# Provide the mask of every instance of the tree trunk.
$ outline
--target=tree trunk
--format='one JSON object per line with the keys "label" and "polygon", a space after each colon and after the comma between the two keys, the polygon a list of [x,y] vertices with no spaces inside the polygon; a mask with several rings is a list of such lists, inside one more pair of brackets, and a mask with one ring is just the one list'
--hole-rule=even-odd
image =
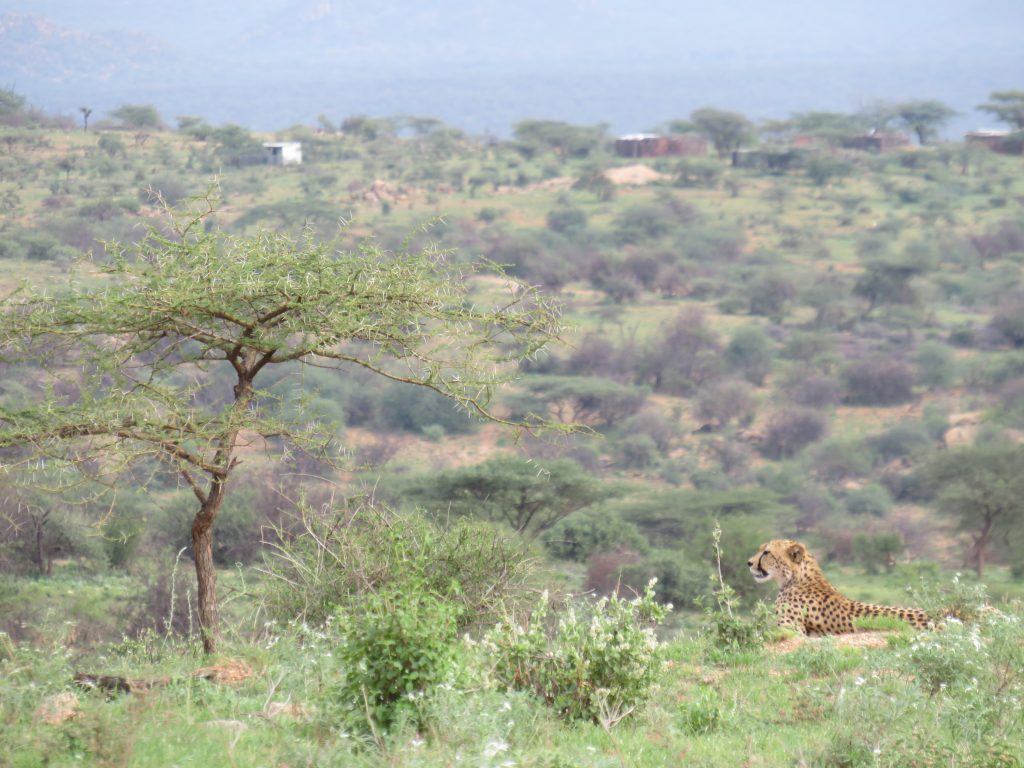
{"label": "tree trunk", "polygon": [[987,509],[984,515],[982,529],[975,538],[974,545],[974,568],[979,579],[983,578],[986,551],[991,541],[997,515]]}
{"label": "tree trunk", "polygon": [[[216,585],[216,572],[212,555],[213,526],[222,505],[228,475],[235,464],[233,457],[238,429],[228,430],[220,439],[213,464],[222,468],[222,472],[212,477],[209,490],[205,495],[197,494],[201,500],[200,509],[193,520],[192,531],[192,540],[197,580],[197,596],[199,620],[204,652],[209,655],[215,653],[221,636]],[[259,368],[253,368],[255,352],[245,352],[245,370],[249,372],[246,376],[239,369],[239,380],[234,389],[235,401],[231,409],[237,412],[244,412],[253,400],[252,377]],[[232,363],[239,367],[237,360]]]}
{"label": "tree trunk", "polygon": [[35,544],[34,559],[40,575],[47,575],[45,550],[44,541],[44,521],[34,517],[32,518],[35,531]]}
{"label": "tree trunk", "polygon": [[192,527],[192,541],[197,581],[198,616],[204,651],[207,655],[215,653],[221,637],[219,622],[219,612],[216,588],[216,572],[212,556],[213,525],[219,511],[223,497],[223,484],[216,484],[194,519]]}

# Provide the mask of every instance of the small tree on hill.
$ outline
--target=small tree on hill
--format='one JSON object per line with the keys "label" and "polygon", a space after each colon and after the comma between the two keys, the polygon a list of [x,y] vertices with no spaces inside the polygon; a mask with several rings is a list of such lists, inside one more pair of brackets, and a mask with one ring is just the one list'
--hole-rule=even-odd
{"label": "small tree on hill", "polygon": [[1024,131],[1024,91],[1018,90],[1010,90],[1006,91],[999,91],[991,93],[989,97],[990,101],[978,106],[978,109],[992,114],[996,119],[1009,125],[1016,131]]}
{"label": "small tree on hill", "polygon": [[576,462],[567,459],[545,462],[542,466],[522,457],[501,457],[473,466],[456,469],[415,480],[406,492],[405,497],[438,516],[466,516],[507,525],[518,533],[534,536],[550,528],[573,512],[600,500],[606,494]]}
{"label": "small tree on hill", "polygon": [[939,129],[951,118],[959,113],[939,100],[913,100],[893,106],[893,112],[901,125],[915,133],[921,146],[925,145],[937,134]]}
{"label": "small tree on hill", "polygon": [[925,470],[925,478],[939,488],[938,505],[941,511],[958,521],[960,530],[967,532],[971,538],[970,560],[979,578],[983,576],[990,548],[1000,538],[1008,539],[1011,531],[1020,530],[1024,523],[1024,445],[996,444],[972,447],[948,452],[935,459]]}
{"label": "small tree on hill", "polygon": [[712,142],[719,156],[723,157],[742,146],[750,137],[753,127],[752,123],[744,116],[738,113],[712,108],[702,108],[693,112],[690,117],[693,124],[700,133]]}
{"label": "small tree on hill", "polygon": [[143,129],[154,130],[162,127],[162,121],[158,111],[151,105],[140,105],[126,104],[111,112],[110,116],[120,121],[126,129],[142,130]]}
{"label": "small tree on hill", "polygon": [[107,244],[110,262],[89,264],[90,272],[58,291],[25,289],[7,299],[0,314],[0,354],[8,361],[38,364],[47,392],[36,404],[21,410],[0,409],[0,446],[23,446],[21,457],[44,456],[67,467],[113,470],[144,457],[158,457],[189,486],[199,503],[190,527],[198,585],[199,620],[205,651],[214,652],[219,635],[212,532],[243,446],[263,445],[270,451],[301,450],[328,458],[332,452],[333,426],[309,421],[301,408],[279,408],[272,394],[258,388],[261,373],[280,364],[301,363],[344,372],[358,366],[393,381],[430,388],[478,417],[496,419],[487,408],[495,388],[513,373],[517,362],[548,344],[561,329],[554,312],[535,291],[502,277],[506,293],[492,308],[467,300],[466,268],[457,269],[437,250],[390,253],[368,245],[355,252],[338,252],[334,245],[263,232],[250,237],[232,237],[217,229],[205,230],[214,206],[208,196],[190,201],[186,210],[169,211],[169,232],[153,229],[136,245]]}

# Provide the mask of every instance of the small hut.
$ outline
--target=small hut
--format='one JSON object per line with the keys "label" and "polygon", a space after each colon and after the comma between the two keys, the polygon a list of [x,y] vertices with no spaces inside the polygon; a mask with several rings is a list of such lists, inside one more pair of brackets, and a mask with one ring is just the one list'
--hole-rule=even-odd
{"label": "small hut", "polygon": [[699,135],[664,136],[653,134],[630,134],[618,138],[615,143],[616,154],[621,157],[638,158],[644,157],[681,156],[703,156],[707,154],[708,147],[705,139]]}
{"label": "small hut", "polygon": [[302,153],[301,142],[265,142],[263,146],[266,152],[266,162],[270,165],[298,165],[302,163]]}

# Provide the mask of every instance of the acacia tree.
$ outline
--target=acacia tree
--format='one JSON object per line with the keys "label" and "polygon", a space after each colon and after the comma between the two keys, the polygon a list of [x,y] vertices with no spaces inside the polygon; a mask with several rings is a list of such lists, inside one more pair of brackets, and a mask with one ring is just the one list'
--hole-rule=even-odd
{"label": "acacia tree", "polygon": [[353,252],[340,252],[334,244],[264,232],[248,237],[233,237],[207,224],[215,206],[208,195],[168,214],[169,230],[152,229],[134,245],[108,244],[109,262],[86,262],[92,274],[82,274],[59,292],[25,289],[7,299],[0,314],[0,352],[7,361],[36,363],[47,377],[46,396],[26,410],[0,410],[0,446],[15,446],[81,467],[83,457],[99,457],[87,466],[112,469],[148,456],[162,459],[192,490],[199,505],[190,527],[197,579],[198,615],[205,651],[214,652],[219,635],[212,532],[242,447],[261,445],[273,452],[300,450],[331,458],[333,427],[303,419],[301,408],[275,408],[274,397],[257,386],[265,369],[291,363],[345,370],[359,365],[385,378],[434,390],[477,417],[499,420],[488,408],[493,391],[513,374],[517,363],[549,343],[561,330],[556,312],[534,291],[498,274],[506,294],[491,307],[467,301],[469,268],[459,269],[437,249],[388,253],[368,244]]}
{"label": "acacia tree", "polygon": [[110,116],[120,121],[125,129],[147,129],[154,130],[162,127],[162,121],[159,113],[155,107],[151,105],[126,104],[110,112]]}
{"label": "acacia tree", "polygon": [[940,489],[937,499],[939,510],[956,519],[961,530],[969,534],[971,539],[970,559],[978,577],[982,577],[990,548],[1002,536],[1006,541],[1014,529],[1019,530],[1024,523],[1024,446],[994,443],[990,445],[965,448],[945,453],[925,468],[925,477]]}
{"label": "acacia tree", "polygon": [[993,91],[989,97],[990,101],[977,107],[980,111],[985,111],[993,115],[996,119],[1009,125],[1015,131],[1024,131],[1024,91],[1019,90]]}
{"label": "acacia tree", "polygon": [[739,149],[750,137],[753,128],[752,124],[744,115],[734,112],[712,108],[702,108],[695,111],[690,115],[690,119],[698,132],[710,140],[714,146],[719,157],[724,157],[733,151]]}
{"label": "acacia tree", "polygon": [[901,125],[915,133],[921,146],[925,145],[937,134],[939,129],[951,118],[957,115],[957,111],[940,101],[934,100],[915,100],[898,104],[893,107],[893,113]]}
{"label": "acacia tree", "polygon": [[605,494],[574,461],[564,459],[547,462],[541,467],[528,459],[520,457],[493,458],[481,464],[452,470],[414,480],[405,491],[406,498],[434,514],[441,516],[471,516],[508,525],[519,533],[533,537],[550,528],[573,512],[597,501]]}

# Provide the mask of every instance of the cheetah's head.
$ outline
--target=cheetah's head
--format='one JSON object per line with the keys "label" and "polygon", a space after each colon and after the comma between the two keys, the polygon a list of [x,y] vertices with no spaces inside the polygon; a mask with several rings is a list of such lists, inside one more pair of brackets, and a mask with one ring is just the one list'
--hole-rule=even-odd
{"label": "cheetah's head", "polygon": [[810,559],[810,555],[804,545],[792,540],[772,540],[762,545],[754,556],[748,561],[748,565],[754,578],[759,584],[774,578],[781,585],[786,585],[799,575]]}

